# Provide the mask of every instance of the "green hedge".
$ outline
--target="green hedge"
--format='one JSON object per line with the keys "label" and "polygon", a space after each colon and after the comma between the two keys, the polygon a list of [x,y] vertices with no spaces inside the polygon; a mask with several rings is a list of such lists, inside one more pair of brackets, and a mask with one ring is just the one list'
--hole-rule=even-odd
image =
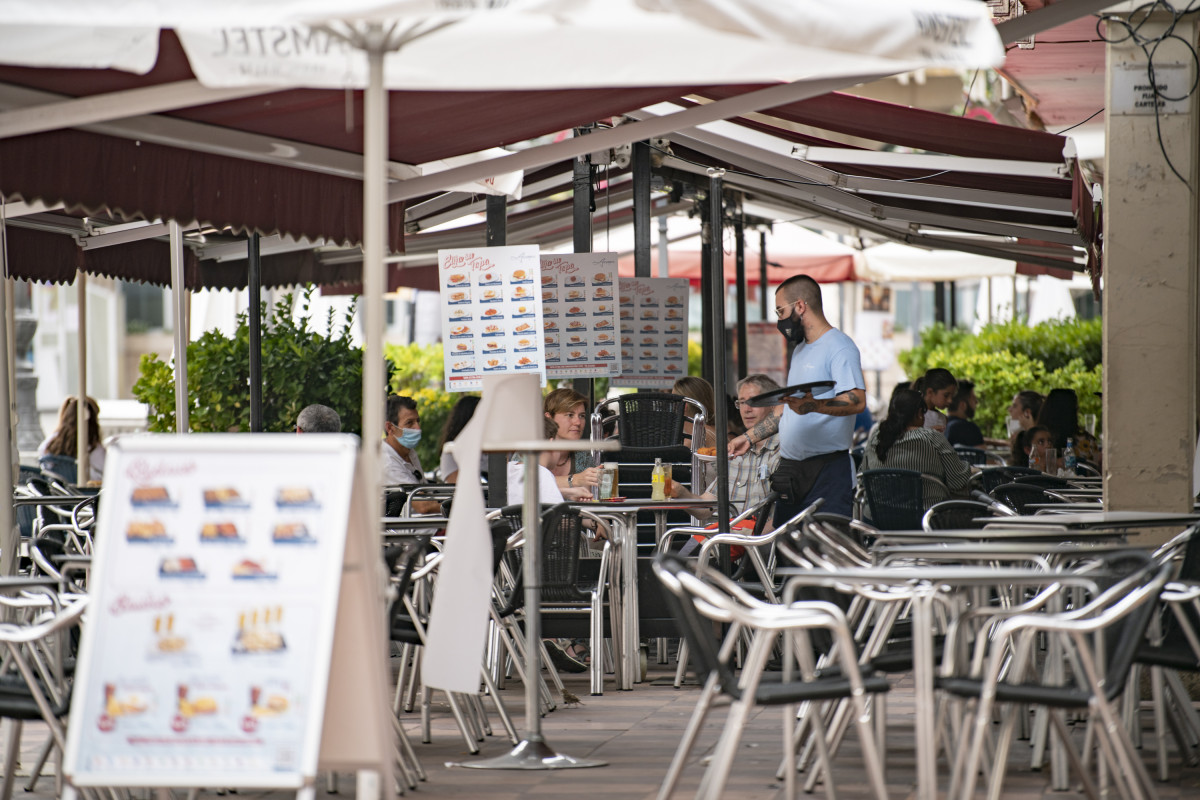
{"label": "green hedge", "polygon": [[[332,309],[328,318],[329,337],[310,330],[308,315],[294,321],[293,310],[298,298],[286,294],[269,315],[264,303],[261,339],[263,390],[263,429],[268,432],[294,431],[296,416],[307,404],[320,403],[334,408],[341,416],[343,431],[361,434],[362,378],[362,350],[350,343],[353,307],[337,327]],[[189,427],[194,432],[250,431],[249,384],[249,328],[247,313],[237,316],[237,328],[230,337],[212,329],[188,345]],[[149,406],[149,430],[157,432],[175,431],[175,405],[173,365],[152,354],[141,357],[140,376],[131,390],[136,398]],[[312,287],[300,294],[301,310],[308,311]]]}
{"label": "green hedge", "polygon": [[932,367],[945,367],[957,377],[973,380],[980,399],[975,419],[986,436],[1003,437],[1012,396],[1021,390],[1032,389],[1044,394],[1054,388],[1072,388],[1079,397],[1080,415],[1093,412],[1100,420],[1101,402],[1096,393],[1101,391],[1101,320],[1047,321],[1033,327],[1017,322],[987,325],[976,336],[964,330],[948,330],[939,323],[923,332],[920,346],[899,353],[899,360],[909,378],[914,379]]}

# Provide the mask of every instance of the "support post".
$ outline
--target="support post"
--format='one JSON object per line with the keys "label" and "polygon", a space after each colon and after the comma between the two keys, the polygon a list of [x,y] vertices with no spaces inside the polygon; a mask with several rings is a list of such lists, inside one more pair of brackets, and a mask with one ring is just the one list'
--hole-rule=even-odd
{"label": "support post", "polygon": [[[1146,51],[1155,53],[1155,66],[1185,60],[1184,47],[1197,47],[1197,14],[1175,20],[1168,13],[1129,11],[1140,38],[1152,40],[1169,31],[1180,40],[1145,49],[1110,27],[1107,51],[1106,127],[1106,165],[1104,177],[1105,286],[1103,296],[1103,353],[1104,498],[1106,510],[1191,511],[1194,497],[1193,470],[1197,437],[1197,368],[1198,294],[1197,193],[1200,189],[1197,149],[1200,99],[1194,92],[1182,103],[1167,102],[1157,115],[1136,104],[1149,78]],[[1185,67],[1180,89],[1163,92],[1173,97],[1186,94],[1191,70]],[[1144,536],[1139,543],[1152,544],[1157,537]]]}
{"label": "support post", "polygon": [[248,320],[249,348],[250,428],[251,432],[263,432],[263,388],[261,340],[261,258],[260,235],[256,232],[251,234],[248,246],[248,282],[249,316]]}
{"label": "support post", "polygon": [[658,217],[658,277],[663,278],[669,277],[669,241],[668,218],[665,214]]}
{"label": "support post", "polygon": [[[701,377],[713,384],[713,359],[714,353],[712,307],[712,276],[715,269],[712,244],[714,239],[714,228],[711,221],[710,203],[705,199],[698,203],[701,222],[701,259],[700,282],[701,308]],[[720,239],[719,232],[716,237],[718,247],[715,262],[721,264],[721,254],[719,247]]]}
{"label": "support post", "polygon": [[190,426],[188,396],[187,365],[187,347],[189,339],[186,289],[184,275],[183,234],[178,222],[172,220],[168,222],[170,249],[174,327],[175,373],[175,401],[176,433],[187,433]]}
{"label": "support post", "polygon": [[760,241],[759,245],[760,263],[760,289],[759,293],[760,309],[760,321],[769,321],[768,312],[769,308],[768,291],[768,270],[767,247],[766,243],[767,237],[766,231],[760,231]]}
{"label": "support post", "polygon": [[[20,541],[20,534],[15,522],[12,498],[15,474],[14,461],[14,447],[10,424],[0,425],[0,492],[0,537],[0,577],[16,576],[19,563],[18,553]],[[11,366],[8,360],[9,346],[8,326],[3,324],[0,328],[0,359],[4,377],[0,382],[0,408],[8,410],[10,417],[14,412],[7,376]],[[8,280],[0,278],[0,293],[6,296],[0,297],[0,304],[4,304],[9,289]],[[0,248],[0,258],[7,259],[7,254]],[[4,262],[4,274],[8,273],[8,264]]]}
{"label": "support post", "polygon": [[[748,375],[748,346],[747,305],[746,301],[747,287],[745,256],[744,221],[740,216],[734,223],[735,241],[735,248],[737,327],[737,375],[740,380]],[[720,280],[724,283],[723,268]]]}
{"label": "support post", "polygon": [[[711,282],[711,312],[713,332],[713,385],[715,392],[713,415],[716,433],[717,495],[717,520],[720,532],[729,532],[728,455],[727,449],[728,409],[726,401],[725,322],[725,284],[723,272],[721,221],[723,217],[722,203],[723,181],[723,171],[714,171],[710,177],[709,198],[709,216],[713,234],[710,238],[708,248],[715,273]],[[727,568],[723,558],[722,567]]]}
{"label": "support post", "polygon": [[[595,211],[593,169],[590,153],[576,157],[573,163],[573,249],[575,253],[589,253],[593,251],[593,222],[592,215]],[[594,379],[584,378],[575,378],[572,382],[573,389],[591,400],[590,405],[594,405]],[[591,126],[576,129],[574,133],[577,137],[591,133]]]}
{"label": "support post", "polygon": [[77,345],[78,355],[77,368],[78,384],[76,418],[77,443],[76,450],[77,462],[76,483],[81,485],[87,482],[89,474],[89,443],[87,418],[89,409],[87,399],[87,275],[80,270],[76,277],[78,326],[77,333]]}
{"label": "support post", "polygon": [[[505,453],[493,452],[487,455],[488,465],[487,505],[492,508],[500,508],[508,505],[507,470]],[[490,195],[486,199],[485,243],[490,247],[506,245],[506,229],[507,197]]]}
{"label": "support post", "polygon": [[650,149],[647,142],[639,141],[632,144],[633,204],[635,277],[651,277],[651,241],[650,184],[651,178]]}

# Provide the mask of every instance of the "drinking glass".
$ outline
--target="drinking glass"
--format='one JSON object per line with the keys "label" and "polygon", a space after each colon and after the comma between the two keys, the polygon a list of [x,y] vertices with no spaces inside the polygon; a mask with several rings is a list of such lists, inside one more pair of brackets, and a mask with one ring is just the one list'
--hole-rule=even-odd
{"label": "drinking glass", "polygon": [[1051,475],[1057,475],[1058,469],[1058,452],[1056,448],[1048,447],[1044,451],[1042,462],[1042,468],[1045,473]]}
{"label": "drinking glass", "polygon": [[1088,413],[1084,415],[1083,423],[1084,421],[1084,427],[1088,434],[1094,437],[1095,435],[1097,424],[1097,415],[1093,413]]}

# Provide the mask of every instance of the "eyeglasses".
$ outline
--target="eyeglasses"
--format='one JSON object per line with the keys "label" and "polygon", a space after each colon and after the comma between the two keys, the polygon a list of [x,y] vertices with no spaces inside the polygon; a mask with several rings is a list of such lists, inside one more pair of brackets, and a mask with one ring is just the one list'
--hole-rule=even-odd
{"label": "eyeglasses", "polygon": [[776,315],[781,318],[784,316],[784,312],[789,310],[802,300],[796,300],[784,305],[784,306],[775,308]]}

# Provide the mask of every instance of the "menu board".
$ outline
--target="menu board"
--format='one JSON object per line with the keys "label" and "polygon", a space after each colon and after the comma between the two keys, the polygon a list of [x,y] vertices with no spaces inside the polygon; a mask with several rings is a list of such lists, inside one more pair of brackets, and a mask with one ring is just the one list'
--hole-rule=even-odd
{"label": "menu board", "polygon": [[683,278],[620,278],[618,303],[621,358],[621,374],[613,380],[613,385],[620,386],[669,390],[677,379],[687,374],[688,306],[688,280]]}
{"label": "menu board", "polygon": [[446,250],[438,251],[440,293],[442,304],[445,382],[448,391],[470,391],[482,388],[482,375],[528,372],[545,373],[545,359],[542,335],[542,309],[538,294],[541,283],[538,246],[526,245]]}
{"label": "menu board", "polygon": [[620,374],[620,353],[617,343],[616,285],[617,253],[585,253],[585,254],[541,255],[541,295],[546,371],[552,377],[612,377]]}
{"label": "menu board", "polygon": [[91,577],[92,605],[85,625],[66,753],[66,775],[78,786],[210,786],[217,774],[223,786],[293,788],[316,775],[357,450],[354,437],[338,435],[193,434],[123,438],[109,450]]}

